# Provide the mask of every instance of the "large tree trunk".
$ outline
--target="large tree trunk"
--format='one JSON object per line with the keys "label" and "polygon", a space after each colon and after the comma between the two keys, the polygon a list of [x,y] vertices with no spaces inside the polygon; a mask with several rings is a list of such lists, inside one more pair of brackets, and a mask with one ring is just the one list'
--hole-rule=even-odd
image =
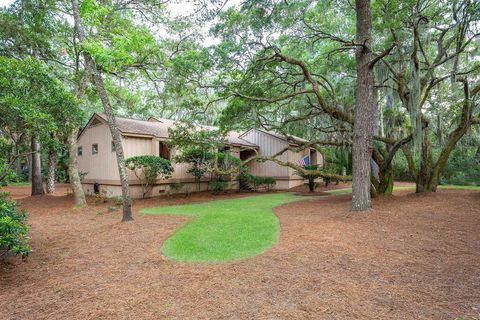
{"label": "large tree trunk", "polygon": [[418,193],[425,192],[436,191],[436,185],[432,191],[432,186],[430,185],[431,179],[432,169],[432,147],[430,139],[430,129],[426,125],[422,132],[423,136],[422,143],[420,167],[419,171],[417,175],[416,192]]}
{"label": "large tree trunk", "polygon": [[[397,151],[396,150],[392,150],[392,146],[386,145],[387,158],[392,155],[392,160],[380,168],[379,176],[380,184],[378,190],[379,194],[387,195],[391,195],[393,191],[394,180],[393,157]],[[385,106],[387,113],[384,120],[384,132],[382,136],[386,135],[387,138],[394,139],[394,135],[392,133],[394,125],[394,120],[391,111],[393,107],[393,99],[392,94],[387,94]]]}
{"label": "large tree trunk", "polygon": [[391,162],[383,168],[383,166],[379,172],[379,180],[380,182],[377,191],[378,194],[385,195],[391,195],[393,191],[394,181],[394,172],[393,167]]}
{"label": "large tree trunk", "polygon": [[31,160],[32,166],[32,190],[31,195],[43,195],[44,193],[42,178],[41,163],[40,144],[36,136],[32,136],[31,141],[32,161]]}
{"label": "large tree trunk", "polygon": [[123,209],[123,214],[122,221],[128,221],[133,220],[131,206],[131,200],[129,186],[128,175],[126,170],[124,153],[121,139],[121,135],[116,123],[107,93],[104,87],[103,80],[101,76],[97,70],[93,70],[93,77],[95,85],[101,99],[107,117],[107,121],[112,137],[115,148],[119,173],[122,187]]}
{"label": "large tree trunk", "polygon": [[[128,221],[133,220],[132,216],[130,191],[128,177],[126,169],[123,149],[121,139],[121,135],[116,123],[110,101],[105,88],[102,76],[91,56],[87,52],[83,51],[83,53],[85,60],[86,68],[91,74],[96,89],[99,95],[107,117],[107,121],[112,137],[115,148],[117,158],[117,162],[122,188],[123,210],[123,214],[122,221]],[[76,32],[81,44],[85,41],[85,36],[83,31],[83,27],[80,15],[78,0],[72,0],[72,5]]]}
{"label": "large tree trunk", "polygon": [[[430,130],[427,123],[425,124],[423,133],[422,156],[420,171],[417,178],[417,192],[435,192],[439,183],[440,176],[446,165],[449,157],[458,142],[465,134],[472,124],[472,99],[471,92],[469,88],[469,82],[465,79],[458,80],[463,83],[464,97],[461,120],[457,128],[450,133],[440,154],[435,164],[433,166],[430,135]],[[477,94],[480,90],[480,85],[473,90],[473,95]]]}
{"label": "large tree trunk", "polygon": [[357,76],[355,113],[353,143],[353,164],[352,187],[352,211],[362,211],[369,210],[371,206],[370,190],[371,184],[371,171],[370,160],[372,156],[372,143],[373,139],[371,128],[374,122],[373,77],[372,69],[370,65],[371,61],[371,17],[370,0],[356,0],[356,10],[357,20],[356,27],[357,31],[356,42],[364,45],[358,46],[356,52]]}
{"label": "large tree trunk", "polygon": [[77,156],[77,145],[76,145],[78,130],[74,128],[68,137],[69,156],[68,169],[69,178],[74,198],[75,207],[79,208],[87,206],[87,204],[78,169]]}
{"label": "large tree trunk", "polygon": [[56,152],[54,148],[50,148],[48,152],[48,170],[46,187],[47,191],[48,194],[53,193],[55,190],[55,185],[56,167],[57,161]]}

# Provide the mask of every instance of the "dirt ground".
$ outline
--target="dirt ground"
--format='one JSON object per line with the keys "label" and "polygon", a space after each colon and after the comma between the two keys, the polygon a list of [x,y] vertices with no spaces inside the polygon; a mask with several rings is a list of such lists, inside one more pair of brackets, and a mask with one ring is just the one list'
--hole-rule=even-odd
{"label": "dirt ground", "polygon": [[[440,190],[435,194],[417,195],[408,190],[396,192],[392,197],[374,199],[374,211],[366,213],[349,213],[349,195],[309,198],[275,208],[283,229],[278,244],[261,255],[242,261],[214,264],[188,264],[168,260],[160,254],[160,246],[165,239],[189,219],[181,216],[159,216],[135,214],[135,221],[128,223],[120,223],[120,211],[108,212],[108,204],[92,205],[85,209],[72,209],[72,198],[60,187],[54,196],[28,197],[28,187],[9,187],[12,194],[30,214],[29,218],[32,252],[27,259],[10,258],[0,264],[0,319],[359,319],[453,319],[457,317],[480,320],[480,191]],[[186,198],[156,199],[135,202],[134,208],[170,203],[211,200],[211,195],[203,193]],[[243,195],[213,196],[217,199]]]}

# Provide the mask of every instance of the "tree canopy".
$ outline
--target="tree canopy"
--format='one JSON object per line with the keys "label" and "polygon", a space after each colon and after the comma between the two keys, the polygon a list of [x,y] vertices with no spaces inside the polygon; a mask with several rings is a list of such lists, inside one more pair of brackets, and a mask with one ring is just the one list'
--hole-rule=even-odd
{"label": "tree canopy", "polygon": [[[75,167],[74,143],[78,128],[86,122],[85,114],[105,110],[114,141],[119,137],[114,121],[114,115],[134,116],[145,120],[152,116],[177,120],[185,124],[185,129],[172,134],[172,139],[182,151],[177,160],[193,164],[196,177],[227,170],[218,165],[219,150],[228,131],[258,128],[275,131],[296,144],[276,154],[312,148],[324,154],[325,166],[313,169],[257,155],[247,161],[271,161],[291,167],[306,176],[319,176],[325,179],[369,179],[367,175],[355,178],[356,166],[355,145],[367,150],[362,165],[372,173],[369,182],[372,194],[391,194],[395,177],[415,181],[418,192],[435,191],[439,183],[462,180],[474,183],[479,155],[480,93],[480,4],[474,0],[442,1],[417,0],[323,1],[246,0],[239,2],[198,1],[189,4],[196,9],[189,14],[173,14],[170,9],[178,3],[152,0],[121,1],[117,0],[40,1],[19,0],[0,11],[0,93],[0,129],[2,166],[10,168],[11,162],[19,173],[27,155],[34,149],[43,156],[42,162],[56,164],[52,155],[63,152],[63,159],[71,159],[69,167]],[[125,191],[128,184],[121,142],[115,141],[118,164]],[[190,133],[190,129],[201,125],[216,125],[219,129]],[[28,144],[30,140],[41,143],[40,152]],[[364,91],[358,86],[366,79],[370,82]],[[465,164],[470,171],[456,168],[455,163]],[[70,180],[81,181],[73,169]],[[361,7],[371,23],[361,19]],[[20,160],[12,155],[25,154]]]}

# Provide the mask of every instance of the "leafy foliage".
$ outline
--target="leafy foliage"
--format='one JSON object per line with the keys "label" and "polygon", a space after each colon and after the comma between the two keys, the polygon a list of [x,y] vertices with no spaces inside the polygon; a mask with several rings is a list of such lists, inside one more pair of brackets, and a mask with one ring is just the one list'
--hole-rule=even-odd
{"label": "leafy foliage", "polygon": [[38,135],[49,136],[50,132],[54,132],[61,128],[67,130],[72,127],[78,125],[80,113],[77,101],[59,80],[52,75],[45,64],[33,58],[26,58],[19,60],[0,56],[0,114],[1,112],[0,124],[7,126],[21,122],[24,132],[33,132]]}
{"label": "leafy foliage", "polygon": [[310,192],[314,192],[318,185],[315,181],[315,179],[319,178],[321,176],[319,174],[315,174],[314,171],[316,171],[319,169],[317,165],[308,165],[303,167],[306,170],[310,170],[312,171],[307,174],[300,172],[296,173],[298,174],[303,178],[308,180],[308,187]]}
{"label": "leafy foliage", "polygon": [[232,175],[240,170],[240,166],[241,160],[237,157],[233,156],[229,151],[225,150],[225,139],[219,131],[211,128],[192,128],[184,123],[174,128],[169,130],[170,140],[170,144],[176,148],[177,154],[174,161],[181,163],[188,163],[191,167],[186,171],[194,176],[198,184],[198,190],[200,187],[200,180],[210,173],[218,181],[225,181],[230,179]]}
{"label": "leafy foliage", "polygon": [[478,147],[469,148],[465,147],[459,147],[453,151],[451,156],[441,178],[441,184],[466,185],[473,185],[480,186],[480,163],[478,158],[480,152]]}
{"label": "leafy foliage", "polygon": [[214,193],[218,193],[223,192],[227,189],[228,185],[228,181],[224,181],[224,180],[220,178],[216,178],[209,182],[209,189],[213,191]]}
{"label": "leafy foliage", "polygon": [[126,159],[126,167],[134,172],[137,178],[141,181],[143,189],[143,197],[144,199],[150,190],[151,190],[157,179],[166,179],[170,177],[174,170],[172,166],[170,161],[157,156],[149,155],[145,155],[141,156],[136,156]]}
{"label": "leafy foliage", "polygon": [[0,249],[3,249],[17,255],[25,256],[30,252],[30,248],[28,244],[28,228],[25,222],[27,215],[26,213],[18,209],[16,203],[8,198],[8,193],[0,193]]}
{"label": "leafy foliage", "polygon": [[269,191],[273,188],[276,183],[276,182],[275,178],[267,176],[258,176],[247,173],[242,173],[239,177],[240,185],[241,189],[245,190],[249,190],[254,189],[252,190],[257,191],[264,187],[267,191]]}
{"label": "leafy foliage", "polygon": [[14,171],[9,167],[9,163],[4,159],[0,158],[0,185],[6,185],[11,181],[15,179],[16,175]]}
{"label": "leafy foliage", "polygon": [[198,183],[209,171],[209,166],[214,156],[213,152],[206,150],[200,146],[191,146],[189,147],[183,147],[181,150],[179,155],[175,156],[175,161],[181,163],[186,163],[191,164],[187,172],[193,175]]}
{"label": "leafy foliage", "polygon": [[337,174],[341,174],[352,175],[352,155],[351,148],[325,148],[323,152],[324,158],[324,169],[328,171],[328,172],[332,172]]}

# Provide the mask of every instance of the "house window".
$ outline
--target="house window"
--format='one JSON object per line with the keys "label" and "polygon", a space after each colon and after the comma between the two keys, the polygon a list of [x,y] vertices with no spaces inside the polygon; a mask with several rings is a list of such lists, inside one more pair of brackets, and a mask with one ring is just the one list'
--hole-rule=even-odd
{"label": "house window", "polygon": [[111,152],[115,152],[115,145],[113,139],[111,142]]}
{"label": "house window", "polygon": [[92,153],[93,155],[98,154],[98,144],[92,144]]}
{"label": "house window", "polygon": [[83,147],[79,146],[77,149],[77,156],[82,156],[83,154]]}
{"label": "house window", "polygon": [[159,141],[159,157],[169,160],[170,160],[170,149],[168,146],[165,142]]}

